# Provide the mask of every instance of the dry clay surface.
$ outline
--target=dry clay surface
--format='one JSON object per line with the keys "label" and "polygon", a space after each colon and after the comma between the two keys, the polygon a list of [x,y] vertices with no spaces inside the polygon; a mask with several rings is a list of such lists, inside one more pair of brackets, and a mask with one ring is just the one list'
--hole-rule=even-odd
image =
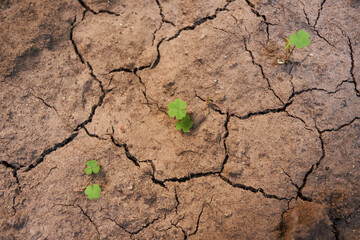
{"label": "dry clay surface", "polygon": [[[0,0],[0,203],[0,239],[266,239],[358,239],[360,232],[360,3],[356,0],[272,0],[148,0],[136,1],[114,0],[66,0],[62,1]],[[174,122],[167,114],[167,104],[177,98],[185,100],[195,126],[186,134],[176,130]],[[283,65],[276,64],[284,52],[284,39],[301,28],[310,33],[311,46],[295,50],[290,63]],[[83,194],[84,186],[96,183],[102,188],[100,199],[90,200]],[[91,178],[84,173],[85,161],[97,159],[101,166],[100,173]]]}

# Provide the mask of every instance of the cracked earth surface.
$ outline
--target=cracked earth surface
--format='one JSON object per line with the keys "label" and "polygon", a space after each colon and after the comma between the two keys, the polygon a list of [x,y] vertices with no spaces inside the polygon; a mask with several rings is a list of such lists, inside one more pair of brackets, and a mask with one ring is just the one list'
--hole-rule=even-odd
{"label": "cracked earth surface", "polygon": [[[360,31],[360,2],[356,0],[277,1],[259,0],[154,0],[132,1],[114,0],[32,1],[9,0],[0,2],[1,36],[0,57],[0,108],[0,199],[2,203],[0,215],[0,239],[146,239],[357,239],[360,234]],[[300,29],[308,30],[312,42],[309,47],[295,51],[288,65],[275,64],[283,50],[284,38]],[[189,134],[184,134],[175,129],[173,120],[167,116],[167,104],[177,98],[185,100],[194,125]],[[82,190],[90,180],[83,170],[86,160],[98,159],[102,171],[91,180],[103,189],[100,199],[88,201]],[[206,105],[207,96],[213,101]]]}

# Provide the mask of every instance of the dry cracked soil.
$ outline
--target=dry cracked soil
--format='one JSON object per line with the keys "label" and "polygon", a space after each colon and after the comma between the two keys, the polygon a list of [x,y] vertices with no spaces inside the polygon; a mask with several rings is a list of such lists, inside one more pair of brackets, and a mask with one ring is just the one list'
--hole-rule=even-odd
{"label": "dry cracked soil", "polygon": [[[0,203],[0,236],[1,240],[20,239],[219,239],[244,240],[248,239],[357,240],[360,233],[360,0],[200,0],[196,1],[186,0],[66,0],[60,1],[0,0]],[[185,100],[195,126],[186,134],[175,129],[174,122],[167,114],[167,104],[177,98]],[[311,46],[295,50],[288,64],[277,64],[284,51],[284,40],[300,28],[310,33]],[[88,200],[82,191],[88,183],[98,183],[102,189],[100,199]],[[95,159],[101,164],[101,172],[92,178],[84,173],[85,162]]]}

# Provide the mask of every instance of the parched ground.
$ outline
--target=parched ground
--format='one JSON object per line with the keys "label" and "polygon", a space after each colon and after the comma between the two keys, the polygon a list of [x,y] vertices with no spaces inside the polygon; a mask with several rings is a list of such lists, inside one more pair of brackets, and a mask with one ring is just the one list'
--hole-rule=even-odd
{"label": "parched ground", "polygon": [[[356,240],[360,235],[360,0],[209,0],[142,0],[136,1],[114,0],[64,0],[60,1],[2,0],[0,4],[0,193],[0,239],[7,239],[220,239],[334,239]],[[167,114],[167,104],[177,98],[185,100],[194,123],[190,133],[185,134],[175,129],[174,122]],[[276,64],[284,52],[284,38],[302,28],[310,33],[311,46],[295,51],[288,65]],[[102,190],[100,199],[88,200],[82,191],[89,182],[99,184]],[[100,162],[102,171],[92,179],[84,173],[85,162],[94,159]],[[208,96],[213,102],[207,104]]]}

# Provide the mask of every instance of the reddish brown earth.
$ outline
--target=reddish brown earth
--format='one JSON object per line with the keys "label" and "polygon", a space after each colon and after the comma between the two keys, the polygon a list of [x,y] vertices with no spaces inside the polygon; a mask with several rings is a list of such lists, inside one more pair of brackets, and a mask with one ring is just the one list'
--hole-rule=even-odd
{"label": "reddish brown earth", "polygon": [[[282,239],[360,239],[360,0],[279,1],[275,0],[150,0],[134,1],[112,0],[67,0],[61,1],[1,0],[0,5],[0,111],[0,239],[11,239]],[[177,98],[185,100],[195,126],[186,134],[175,129],[174,122],[167,114],[167,104]],[[279,66],[276,62],[284,52],[284,38],[302,28],[310,33],[311,46],[295,51],[289,64]],[[99,199],[89,201],[82,191],[91,178],[84,173],[85,162],[94,159],[100,162],[102,171],[90,181],[100,185],[103,190]],[[206,105],[207,96],[213,100]]]}

